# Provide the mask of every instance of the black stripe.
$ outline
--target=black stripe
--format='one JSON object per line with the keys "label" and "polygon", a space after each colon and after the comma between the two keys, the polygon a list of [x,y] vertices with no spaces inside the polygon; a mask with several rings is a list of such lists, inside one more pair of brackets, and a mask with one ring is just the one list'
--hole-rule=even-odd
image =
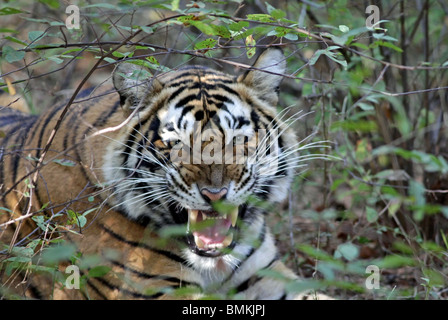
{"label": "black stripe", "polygon": [[126,271],[128,271],[138,276],[139,277],[147,279],[162,280],[166,281],[171,282],[178,285],[176,286],[179,288],[188,285],[194,285],[199,287],[199,284],[195,283],[188,282],[182,279],[175,277],[168,276],[159,274],[157,275],[149,274],[145,272],[139,271],[129,267],[117,261],[113,260],[107,260],[110,262],[114,265],[119,267]]}
{"label": "black stripe", "polygon": [[268,123],[272,123],[274,126],[274,127],[278,125],[276,122],[272,122],[274,121],[274,118],[273,118],[268,114],[264,112],[262,108],[257,108],[258,112],[260,112],[263,116],[264,117],[266,118]]}
{"label": "black stripe", "polygon": [[32,284],[31,281],[28,281],[27,284],[27,290],[31,290],[30,291],[34,298],[38,300],[42,300],[45,299],[45,298],[40,291],[39,288]]}
{"label": "black stripe", "polygon": [[[234,266],[232,266],[233,270],[232,271],[229,275],[223,282],[224,283],[228,282],[241,267],[244,263],[248,261],[248,259],[256,252],[256,248],[252,247],[249,252],[244,259],[240,259],[240,261]],[[264,222],[258,239],[260,244],[260,245],[264,242],[266,234],[266,223]],[[242,213],[242,217],[245,215],[247,208],[244,208],[244,212]]]}
{"label": "black stripe", "polygon": [[[286,171],[287,167],[284,165],[288,164],[286,163],[286,159],[283,157],[281,157],[281,158],[278,165],[281,169],[276,172],[275,175],[276,177],[285,176],[286,176]],[[283,141],[280,136],[277,141],[278,141],[278,151],[279,153],[282,152],[283,148]]]}
{"label": "black stripe", "polygon": [[[142,121],[139,121],[133,128],[130,132],[125,142],[126,146],[123,153],[123,160],[121,166],[122,167],[127,167],[126,164],[127,163],[131,153],[131,145],[135,144],[138,136],[141,135],[139,129],[145,125],[150,119],[152,117],[148,117]],[[155,133],[157,133],[160,126],[160,121],[159,119],[156,115],[151,122],[148,131],[152,131]],[[128,174],[132,174],[132,170],[128,168]]]}
{"label": "black stripe", "polygon": [[181,93],[187,89],[189,88],[185,86],[183,86],[179,88],[169,96],[166,102],[166,104],[168,104],[173,100]]}
{"label": "black stripe", "polygon": [[249,282],[252,285],[262,279],[258,276],[254,276],[256,277],[251,277],[242,283],[237,287],[235,289],[237,294],[238,293],[245,291],[249,288]]}
{"label": "black stripe", "polygon": [[43,136],[48,128],[47,127],[50,121],[52,120],[56,113],[60,111],[64,106],[63,105],[51,110],[47,116],[45,117],[40,118],[43,119],[43,123],[38,137],[37,149],[36,158],[40,158],[40,153],[42,148],[42,144]]}
{"label": "black stripe", "polygon": [[[67,150],[67,149],[69,146],[69,142],[70,134],[73,134],[75,138],[75,136],[73,132],[73,130],[67,130],[67,132],[64,137],[63,142],[63,150]],[[67,117],[67,123],[75,123],[77,119],[76,119],[78,115],[77,114],[76,112],[72,112],[69,119],[68,114]],[[72,139],[72,143],[73,143],[75,139],[73,137]]]}
{"label": "black stripe", "polygon": [[259,125],[260,118],[258,114],[257,114],[255,110],[252,110],[251,113],[251,120],[253,121],[254,125],[254,129],[261,129]]}
{"label": "black stripe", "polygon": [[87,284],[94,290],[96,294],[100,296],[103,300],[108,300],[106,295],[101,292],[92,282],[91,279],[88,278],[87,280]]}
{"label": "black stripe", "polygon": [[135,298],[150,299],[155,299],[163,295],[164,294],[163,292],[159,292],[155,294],[151,295],[147,295],[133,291],[132,291],[110,283],[106,280],[102,278],[99,277],[95,279],[107,287],[111,290],[117,290],[123,293],[131,296]]}
{"label": "black stripe", "polygon": [[176,103],[175,107],[176,109],[180,108],[184,108],[190,101],[195,100],[200,100],[201,98],[200,92],[199,94],[192,94],[185,97],[181,99]]}
{"label": "black stripe", "polygon": [[[179,189],[183,192],[187,194],[189,194],[188,190],[180,183],[176,180],[176,176],[174,176],[170,173],[169,173],[172,179],[173,184]],[[180,179],[185,183],[184,177],[181,175],[179,175]]]}
{"label": "black stripe", "polygon": [[177,126],[179,127],[177,128],[181,128],[181,123],[185,115],[193,109],[195,108],[192,106],[187,106],[183,108],[181,115],[178,120]]}
{"label": "black stripe", "polygon": [[[110,108],[107,114],[103,116],[100,116],[93,124],[94,127],[100,127],[106,124],[106,123],[113,114],[115,114],[120,106],[120,101],[117,100],[112,107],[113,108]],[[89,128],[88,130],[90,130]]]}
{"label": "black stripe", "polygon": [[[257,276],[253,276],[251,277],[239,285],[236,289],[237,293],[244,291],[248,289],[250,283],[250,286],[254,286],[255,284],[263,279],[263,277]],[[269,269],[274,262],[278,261],[278,259],[276,256],[268,265],[260,270]]]}
{"label": "black stripe", "polygon": [[17,122],[18,121],[22,121],[28,117],[30,116],[20,113],[13,113],[11,114],[1,115],[0,120],[0,127],[4,127],[4,126],[12,124]]}
{"label": "black stripe", "polygon": [[[11,158],[12,178],[12,183],[16,182],[19,166],[21,159],[21,153],[24,151],[19,149],[18,150],[13,153],[15,154],[11,154]],[[30,129],[34,126],[34,121],[31,122],[26,125],[25,129],[24,127],[22,132],[15,136],[15,140],[14,143],[19,145],[20,148],[23,147],[26,141],[28,135],[31,131]],[[19,124],[20,127],[24,124]]]}
{"label": "black stripe", "polygon": [[223,84],[217,84],[217,88],[218,87],[238,97],[240,97],[240,95],[236,91],[232,89],[228,86]]}
{"label": "black stripe", "polygon": [[239,189],[243,189],[247,184],[250,180],[252,177],[250,174],[239,186]]}
{"label": "black stripe", "polygon": [[100,224],[100,227],[113,237],[118,240],[127,244],[131,246],[143,248],[157,253],[177,262],[178,262],[184,265],[188,265],[188,262],[184,259],[170,252],[154,248],[142,243],[128,240],[124,238],[102,224]]}

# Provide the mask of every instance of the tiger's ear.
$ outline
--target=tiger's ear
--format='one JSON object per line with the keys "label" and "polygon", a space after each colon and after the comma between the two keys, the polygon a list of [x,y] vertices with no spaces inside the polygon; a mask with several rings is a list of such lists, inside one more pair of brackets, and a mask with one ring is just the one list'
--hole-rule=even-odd
{"label": "tiger's ear", "polygon": [[148,99],[148,103],[152,96],[160,91],[163,87],[159,80],[153,77],[152,75],[146,67],[127,62],[120,62],[113,72],[113,84],[120,96],[120,103],[125,112],[130,112],[137,107],[142,99]]}
{"label": "tiger's ear", "polygon": [[273,47],[265,50],[258,58],[254,64],[253,67],[260,70],[250,70],[243,75],[239,77],[239,81],[254,89],[259,95],[263,99],[269,102],[271,105],[276,106],[278,101],[279,86],[283,77],[277,74],[283,74],[286,70],[286,60],[281,49],[277,47]]}

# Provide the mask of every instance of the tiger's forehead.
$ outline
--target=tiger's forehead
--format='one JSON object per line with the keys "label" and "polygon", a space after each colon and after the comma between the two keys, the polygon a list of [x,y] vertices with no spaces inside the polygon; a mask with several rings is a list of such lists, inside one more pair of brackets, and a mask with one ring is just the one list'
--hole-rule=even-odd
{"label": "tiger's forehead", "polygon": [[216,70],[201,66],[197,66],[193,65],[182,68],[176,71],[172,71],[167,73],[163,76],[160,79],[166,87],[176,87],[182,85],[194,83],[199,83],[212,85],[218,82],[231,83],[236,83],[236,77]]}
{"label": "tiger's forehead", "polygon": [[196,66],[192,66],[181,70],[173,74],[169,75],[169,78],[163,79],[164,87],[168,92],[164,107],[158,111],[158,116],[161,121],[161,127],[167,131],[189,135],[193,131],[195,122],[200,122],[202,126],[215,127],[225,130],[237,129],[242,130],[250,124],[250,109],[240,95],[238,87],[240,86],[235,77],[210,69]]}

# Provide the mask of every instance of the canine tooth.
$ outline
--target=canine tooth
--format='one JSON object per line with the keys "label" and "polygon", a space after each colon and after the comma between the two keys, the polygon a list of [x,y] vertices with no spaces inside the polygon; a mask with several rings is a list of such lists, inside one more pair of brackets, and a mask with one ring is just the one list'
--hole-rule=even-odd
{"label": "canine tooth", "polygon": [[200,239],[196,236],[194,236],[194,240],[196,244],[196,245],[199,249],[203,249],[205,247],[205,243]]}
{"label": "canine tooth", "polygon": [[221,242],[222,247],[228,247],[231,243],[233,240],[233,233],[231,233],[223,240],[222,244]]}
{"label": "canine tooth", "polygon": [[194,223],[196,223],[198,214],[198,210],[189,210],[189,222]]}
{"label": "canine tooth", "polygon": [[233,227],[235,227],[237,221],[238,215],[238,207],[236,207],[231,213],[231,222]]}

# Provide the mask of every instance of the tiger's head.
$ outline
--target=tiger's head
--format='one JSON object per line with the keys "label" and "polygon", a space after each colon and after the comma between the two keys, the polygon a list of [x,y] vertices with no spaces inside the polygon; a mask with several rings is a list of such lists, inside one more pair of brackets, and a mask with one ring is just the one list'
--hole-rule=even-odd
{"label": "tiger's head", "polygon": [[187,255],[192,263],[200,260],[202,265],[217,258],[231,259],[248,253],[262,241],[266,226],[264,220],[265,210],[255,207],[253,199],[276,203],[285,199],[292,181],[295,167],[297,143],[294,134],[282,120],[282,115],[277,112],[279,86],[286,67],[285,58],[280,49],[270,48],[263,52],[250,70],[238,77],[199,66],[190,66],[153,78],[146,69],[136,64],[121,63],[114,72],[113,83],[119,93],[122,106],[132,117],[120,138],[110,145],[104,169],[105,177],[114,187],[114,195],[116,206],[133,220],[148,220],[156,227],[180,224],[187,225],[187,234],[184,238]]}

